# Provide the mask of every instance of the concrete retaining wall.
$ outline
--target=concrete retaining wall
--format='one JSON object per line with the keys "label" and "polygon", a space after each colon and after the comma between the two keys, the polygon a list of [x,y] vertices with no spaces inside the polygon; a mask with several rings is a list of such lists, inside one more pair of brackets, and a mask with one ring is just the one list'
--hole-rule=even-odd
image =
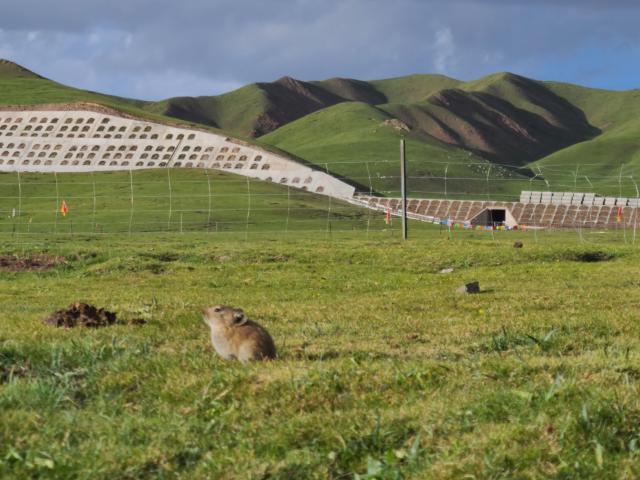
{"label": "concrete retaining wall", "polygon": [[353,196],[355,188],[321,171],[315,170],[292,159],[232,138],[206,131],[156,123],[110,112],[104,107],[96,106],[85,110],[41,109],[25,107],[0,111],[0,171],[43,172],[87,172],[174,167],[179,168],[211,168],[268,181],[339,198],[349,198]]}
{"label": "concrete retaining wall", "polygon": [[[551,228],[603,228],[624,225],[631,227],[640,222],[638,215],[638,208],[631,207],[600,205],[575,205],[511,202],[428,199],[409,199],[407,209],[410,217],[426,221],[432,221],[440,219],[449,219],[456,222],[467,222],[486,208],[507,208],[518,224],[532,227]],[[365,196],[356,196],[355,202],[383,211],[390,209],[396,215],[400,213],[400,199],[394,198],[384,198]],[[621,208],[621,221],[618,223],[618,208]]]}

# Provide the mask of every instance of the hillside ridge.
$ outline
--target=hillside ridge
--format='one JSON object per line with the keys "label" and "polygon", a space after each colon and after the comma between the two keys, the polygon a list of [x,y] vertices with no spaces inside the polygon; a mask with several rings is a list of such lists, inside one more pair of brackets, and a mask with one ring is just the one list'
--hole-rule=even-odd
{"label": "hillside ridge", "polygon": [[10,60],[6,59],[0,58],[0,75],[14,75],[28,77],[38,78],[42,79],[45,78],[20,65]]}
{"label": "hillside ridge", "polygon": [[[90,102],[144,118],[212,128],[315,165],[353,184],[362,184],[385,195],[393,196],[395,189],[397,148],[399,136],[405,136],[414,179],[412,188],[422,195],[439,195],[451,192],[511,195],[520,190],[530,189],[529,179],[550,180],[565,188],[569,184],[579,188],[575,172],[579,171],[590,191],[601,178],[603,191],[613,188],[606,180],[614,169],[619,178],[637,178],[640,174],[640,90],[612,91],[559,82],[535,80],[510,72],[500,72],[467,82],[440,75],[420,74],[376,80],[362,80],[336,77],[318,81],[306,81],[286,76],[271,82],[258,82],[217,96],[179,97],[153,102],[116,97],[72,88],[41,77],[13,62],[0,60],[0,105],[72,104],[76,102]],[[498,177],[494,183],[488,184],[489,173]]]}

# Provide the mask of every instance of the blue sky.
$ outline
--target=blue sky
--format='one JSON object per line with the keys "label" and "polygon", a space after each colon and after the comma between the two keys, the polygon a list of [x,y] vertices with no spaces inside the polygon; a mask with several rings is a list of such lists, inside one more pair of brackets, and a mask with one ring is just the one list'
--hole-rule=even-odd
{"label": "blue sky", "polygon": [[180,95],[214,95],[256,81],[272,81],[286,74],[304,80],[319,80],[336,76],[372,79],[419,73],[440,73],[468,81],[497,71],[509,71],[539,79],[564,81],[602,88],[621,89],[640,88],[640,0],[226,0],[1,0],[0,31],[0,58],[8,58],[50,78],[77,87],[136,98],[157,99]]}

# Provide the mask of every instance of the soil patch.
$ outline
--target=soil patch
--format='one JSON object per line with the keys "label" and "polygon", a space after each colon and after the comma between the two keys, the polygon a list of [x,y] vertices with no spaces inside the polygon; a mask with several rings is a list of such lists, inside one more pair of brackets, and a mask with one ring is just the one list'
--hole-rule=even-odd
{"label": "soil patch", "polygon": [[[141,318],[134,318],[127,320],[125,323],[128,325],[144,325],[148,322],[145,319]],[[122,323],[120,320],[119,323]]]}
{"label": "soil patch", "polygon": [[174,262],[180,259],[180,255],[176,253],[167,252],[162,253],[144,253],[140,255],[140,256],[160,261],[161,262]]}
{"label": "soil patch", "polygon": [[604,262],[612,260],[615,258],[615,255],[611,254],[601,251],[592,251],[590,252],[585,252],[577,253],[574,258],[575,261],[590,263],[597,262]]}
{"label": "soil patch", "polygon": [[265,261],[271,263],[287,262],[292,258],[291,256],[278,254],[279,255],[270,255],[265,258]]}
{"label": "soil patch", "polygon": [[392,119],[388,119],[384,121],[379,125],[382,126],[387,126],[392,128],[398,131],[404,131],[408,132],[412,129],[405,123],[400,120],[394,118]]}
{"label": "soil patch", "polygon": [[58,256],[47,254],[38,254],[26,257],[21,257],[13,255],[0,255],[0,269],[2,269],[14,272],[27,271],[42,271],[47,270],[58,265],[67,263],[66,258],[62,256]]}
{"label": "soil patch", "polygon": [[97,328],[104,327],[113,324],[116,320],[116,314],[94,306],[84,303],[75,303],[64,309],[57,311],[43,320],[43,324],[58,327],[72,328],[77,327]]}

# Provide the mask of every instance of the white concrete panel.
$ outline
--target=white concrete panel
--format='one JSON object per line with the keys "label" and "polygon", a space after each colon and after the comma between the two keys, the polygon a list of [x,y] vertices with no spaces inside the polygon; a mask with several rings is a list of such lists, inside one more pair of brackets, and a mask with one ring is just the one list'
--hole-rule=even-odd
{"label": "white concrete panel", "polygon": [[353,196],[355,188],[323,172],[315,170],[292,159],[245,142],[211,132],[168,125],[88,109],[84,110],[48,110],[0,111],[0,171],[67,172],[109,171],[154,168],[210,168],[283,184],[309,191],[340,198],[349,198]]}

